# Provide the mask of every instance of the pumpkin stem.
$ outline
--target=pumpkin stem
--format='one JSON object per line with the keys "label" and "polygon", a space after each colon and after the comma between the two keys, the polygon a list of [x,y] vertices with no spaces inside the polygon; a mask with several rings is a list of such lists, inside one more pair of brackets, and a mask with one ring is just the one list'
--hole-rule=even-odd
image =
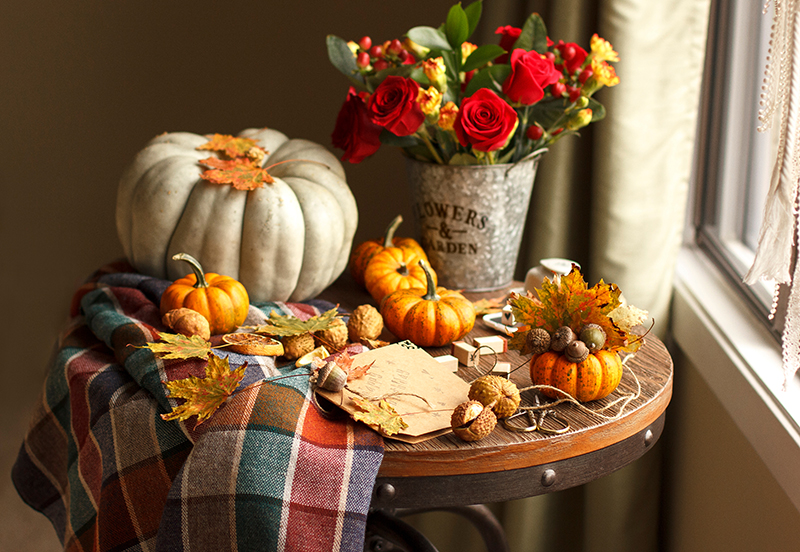
{"label": "pumpkin stem", "polygon": [[387,228],[385,232],[384,243],[384,248],[393,247],[393,238],[398,227],[402,223],[403,219],[402,215],[398,215],[392,221]]}
{"label": "pumpkin stem", "polygon": [[422,298],[423,300],[434,301],[439,301],[440,297],[436,291],[436,286],[434,283],[430,268],[424,260],[420,260],[419,264],[422,268],[426,276],[427,286],[427,290],[426,294]]}
{"label": "pumpkin stem", "polygon": [[199,261],[189,254],[183,253],[177,253],[171,259],[187,262],[190,266],[196,277],[196,282],[194,285],[195,288],[205,288],[209,287],[205,277],[205,275]]}

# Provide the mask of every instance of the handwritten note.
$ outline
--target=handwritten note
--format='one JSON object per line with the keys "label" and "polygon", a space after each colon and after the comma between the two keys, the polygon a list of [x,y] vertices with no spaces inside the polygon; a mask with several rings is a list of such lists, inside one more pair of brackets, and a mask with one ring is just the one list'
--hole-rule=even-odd
{"label": "handwritten note", "polygon": [[407,442],[419,442],[449,431],[452,410],[467,399],[469,384],[434,360],[427,352],[406,341],[362,353],[353,357],[353,366],[360,366],[375,362],[364,377],[348,382],[346,389],[336,394],[320,389],[319,393],[351,414],[357,409],[351,398],[357,395],[370,399],[386,398],[409,426],[403,432],[390,437]]}

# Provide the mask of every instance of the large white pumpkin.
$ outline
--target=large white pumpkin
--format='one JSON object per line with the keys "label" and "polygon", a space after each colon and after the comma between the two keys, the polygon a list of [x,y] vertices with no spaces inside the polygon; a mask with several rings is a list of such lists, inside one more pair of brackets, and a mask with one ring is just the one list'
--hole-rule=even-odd
{"label": "large white pumpkin", "polygon": [[186,132],[162,134],[149,142],[122,176],[118,189],[116,220],[119,237],[128,260],[140,273],[173,280],[188,274],[186,264],[170,260],[175,253],[184,252],[198,258],[206,272],[215,272],[235,278],[244,284],[252,301],[301,301],[316,296],[336,279],[346,267],[358,219],[357,207],[338,159],[321,145],[303,139],[290,139],[281,132],[268,129],[248,129],[239,135],[256,140],[268,153],[262,165],[266,167],[287,160],[294,160],[270,168],[269,172],[276,182],[251,191],[236,190],[231,186],[211,183],[201,178],[204,168],[197,161],[216,155],[196,148],[209,141],[207,137]]}

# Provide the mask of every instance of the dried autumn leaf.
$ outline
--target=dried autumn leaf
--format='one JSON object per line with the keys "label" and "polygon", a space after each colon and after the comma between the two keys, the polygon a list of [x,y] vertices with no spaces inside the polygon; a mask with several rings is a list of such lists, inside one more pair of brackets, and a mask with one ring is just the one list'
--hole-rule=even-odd
{"label": "dried autumn leaf", "polygon": [[281,336],[299,335],[329,329],[334,320],[339,317],[336,307],[317,316],[313,316],[305,321],[295,317],[282,315],[275,313],[274,311],[270,313],[270,319],[267,324],[255,327],[256,332],[270,335]]}
{"label": "dried autumn leaf", "polygon": [[640,309],[632,305],[626,305],[628,304],[620,306],[609,313],[609,316],[618,327],[626,331],[630,331],[634,327],[641,324],[647,319],[648,311]]}
{"label": "dried autumn leaf", "polygon": [[200,378],[193,376],[179,380],[163,382],[171,397],[185,399],[185,402],[174,408],[170,413],[160,415],[165,420],[185,420],[196,414],[198,425],[207,419],[222,405],[238,386],[245,374],[246,364],[232,371],[227,359],[211,355],[207,364],[205,378]]}
{"label": "dried autumn leaf", "polygon": [[614,284],[607,284],[601,281],[590,289],[577,267],[573,267],[572,271],[555,283],[546,278],[538,292],[538,299],[514,294],[509,301],[515,320],[522,324],[509,343],[509,347],[518,350],[524,350],[525,337],[529,328],[543,328],[551,333],[561,326],[570,326],[577,334],[584,325],[591,323],[599,325],[607,334],[605,349],[629,351],[636,350],[641,344],[641,340],[634,340],[628,330],[621,328],[615,324],[609,314],[620,306],[620,289]]}
{"label": "dried autumn leaf", "polygon": [[353,418],[357,421],[362,421],[371,427],[388,436],[389,435],[397,434],[408,426],[394,409],[386,400],[382,399],[376,404],[368,400],[358,397],[351,398],[359,411],[353,413]]}
{"label": "dried autumn leaf", "polygon": [[164,359],[186,359],[193,358],[208,359],[211,349],[211,343],[201,337],[195,335],[188,337],[181,334],[172,334],[163,332],[159,334],[160,342],[148,342],[142,348],[147,348]]}
{"label": "dried autumn leaf", "polygon": [[481,299],[472,303],[476,312],[476,316],[479,316],[500,311],[505,306],[506,302],[505,296],[498,296],[498,297],[487,299]]}
{"label": "dried autumn leaf", "polygon": [[368,372],[370,368],[374,365],[375,361],[374,360],[370,363],[362,366],[358,366],[351,368],[348,374],[347,381],[351,381],[365,376]]}
{"label": "dried autumn leaf", "polygon": [[207,137],[209,137],[209,141],[196,148],[198,150],[216,151],[230,158],[247,157],[253,148],[261,149],[255,140],[248,138],[232,136],[232,135],[215,134]]}
{"label": "dried autumn leaf", "polygon": [[253,190],[275,182],[265,168],[247,158],[238,158],[230,160],[226,160],[215,158],[208,158],[200,161],[200,163],[210,168],[204,171],[201,175],[203,179],[216,184],[231,184],[235,189],[246,191]]}

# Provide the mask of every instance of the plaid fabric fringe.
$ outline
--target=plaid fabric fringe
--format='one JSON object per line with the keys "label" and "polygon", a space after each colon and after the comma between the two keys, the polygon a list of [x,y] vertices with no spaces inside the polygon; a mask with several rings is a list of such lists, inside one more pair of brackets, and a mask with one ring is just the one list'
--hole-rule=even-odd
{"label": "plaid fabric fringe", "polygon": [[[178,404],[165,393],[164,381],[204,375],[203,360],[160,360],[140,345],[157,339],[161,325],[157,299],[169,282],[137,275],[124,265],[111,265],[102,269],[78,291],[72,305],[73,318],[59,338],[41,398],[12,471],[12,478],[22,499],[50,519],[66,551],[362,551],[371,492],[383,454],[383,442],[378,434],[348,419],[323,419],[310,401],[309,379],[304,369],[275,366],[274,357],[254,357],[216,351],[227,356],[232,367],[248,364],[240,390],[205,423],[164,421],[159,416]],[[308,304],[261,304],[262,311],[276,309],[306,318],[334,305],[312,302]]]}

